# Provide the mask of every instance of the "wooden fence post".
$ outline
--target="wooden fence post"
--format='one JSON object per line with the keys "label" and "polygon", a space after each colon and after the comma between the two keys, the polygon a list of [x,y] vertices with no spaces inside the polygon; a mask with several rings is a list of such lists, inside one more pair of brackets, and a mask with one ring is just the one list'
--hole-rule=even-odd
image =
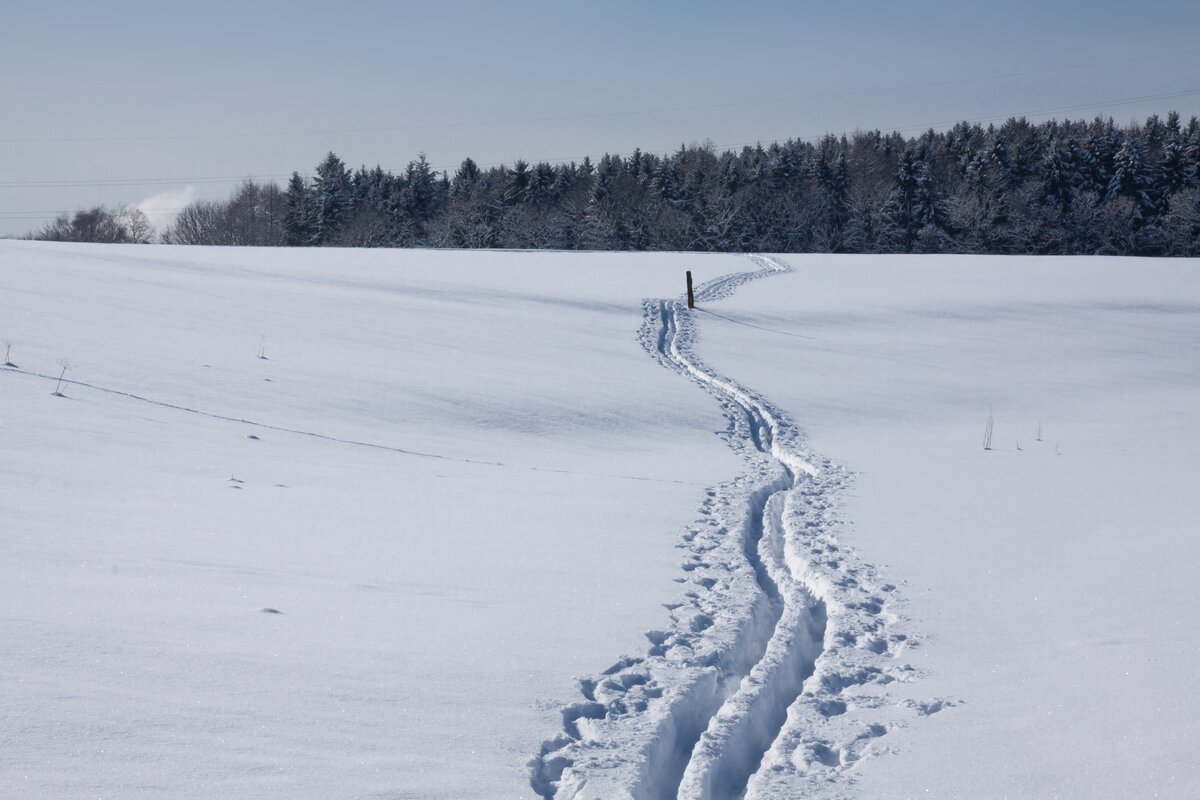
{"label": "wooden fence post", "polygon": [[690,270],[686,272],[688,309],[695,309],[695,301],[694,296],[692,274]]}

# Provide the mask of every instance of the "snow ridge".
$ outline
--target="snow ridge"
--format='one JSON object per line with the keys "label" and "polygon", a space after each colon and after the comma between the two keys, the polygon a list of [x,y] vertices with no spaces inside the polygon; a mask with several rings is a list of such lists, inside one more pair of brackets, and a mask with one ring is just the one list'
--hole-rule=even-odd
{"label": "snow ridge", "polygon": [[[894,585],[880,584],[873,569],[837,544],[832,531],[839,523],[833,499],[849,476],[832,462],[807,454],[796,426],[762,397],[709,369],[696,354],[693,315],[681,300],[645,300],[641,341],[654,359],[698,383],[720,403],[730,423],[723,437],[746,461],[747,473],[707,491],[698,520],[685,531],[680,547],[689,553],[680,582],[690,585],[681,602],[671,604],[672,629],[646,633],[651,645],[646,657],[621,659],[601,675],[579,681],[583,700],[563,708],[563,730],[530,762],[532,787],[541,797],[562,800],[639,800],[794,797],[801,788],[818,797],[837,797],[850,783],[852,767],[890,727],[880,716],[889,702],[880,692],[889,682],[914,678],[916,671],[893,660],[915,641],[896,630]],[[698,303],[727,297],[746,282],[793,270],[777,259],[751,255],[759,270],[720,277],[698,288]]]}

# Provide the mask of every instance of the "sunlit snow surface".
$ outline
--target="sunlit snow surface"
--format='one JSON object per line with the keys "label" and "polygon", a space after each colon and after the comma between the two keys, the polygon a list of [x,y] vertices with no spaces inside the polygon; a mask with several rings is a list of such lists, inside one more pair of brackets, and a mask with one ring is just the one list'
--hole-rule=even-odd
{"label": "sunlit snow surface", "polygon": [[[809,446],[855,471],[840,512],[849,523],[838,536],[899,586],[903,614],[924,641],[904,656],[924,676],[889,686],[900,725],[872,745],[890,755],[860,761],[850,796],[868,798],[1200,798],[1200,766],[1193,749],[1200,732],[1200,630],[1200,294],[1200,261],[1168,259],[791,256],[796,272],[747,285],[712,310],[743,322],[813,338],[804,340],[704,316],[699,347],[709,364],[771,398],[804,426]],[[987,416],[994,418],[993,451],[981,449]],[[902,716],[904,701],[914,702],[918,719]]]}
{"label": "sunlit snow surface", "polygon": [[[755,491],[773,468],[755,461],[711,387],[653,356],[643,298],[675,298],[688,268],[700,283],[762,266],[740,256],[209,249],[0,243],[0,341],[14,342],[0,394],[0,795],[18,797],[532,798],[530,762],[564,727],[560,706],[580,707],[580,686],[626,655],[646,659],[657,646],[687,668],[632,721],[655,718],[723,627],[679,614],[686,592],[704,602],[694,529],[717,499]],[[1200,689],[1196,689],[1200,410],[1200,265],[1193,261],[781,256],[794,272],[761,276],[680,319],[682,353],[779,416],[787,444],[821,467],[806,513],[846,558],[817,557],[796,592],[828,599],[831,616],[816,674],[792,707],[747,796],[947,797],[1197,797],[1200,783],[1190,745],[1200,733]],[[645,760],[612,706],[578,732],[581,772],[558,789],[582,794]],[[735,727],[742,688],[704,734],[711,750]],[[721,761],[715,748],[683,777],[683,792],[703,792],[702,765]],[[605,765],[587,751],[588,734],[617,733]],[[874,625],[883,633],[837,643],[838,625]],[[681,624],[699,629],[685,647],[659,643]],[[980,446],[987,416],[994,417],[993,451]],[[52,396],[63,359],[71,365],[61,397]],[[728,591],[733,619],[752,595]],[[654,797],[643,773],[628,786]],[[862,609],[838,607],[861,589]]]}

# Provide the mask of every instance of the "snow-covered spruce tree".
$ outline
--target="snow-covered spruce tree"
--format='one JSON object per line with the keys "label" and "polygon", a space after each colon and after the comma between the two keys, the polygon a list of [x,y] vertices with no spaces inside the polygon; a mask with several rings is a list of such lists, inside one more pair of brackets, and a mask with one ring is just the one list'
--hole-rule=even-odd
{"label": "snow-covered spruce tree", "polygon": [[409,212],[423,222],[428,220],[437,212],[442,201],[444,188],[441,184],[440,178],[431,168],[424,153],[419,153],[417,160],[409,162],[405,171],[405,182],[408,186],[410,199]]}
{"label": "snow-covered spruce tree", "polygon": [[556,202],[561,201],[564,195],[574,187],[576,183],[576,165],[574,161],[568,164],[560,165],[556,172],[552,193]]}
{"label": "snow-covered spruce tree", "polygon": [[1064,146],[1057,136],[1048,142],[1044,150],[1040,165],[1040,200],[1044,203],[1058,208],[1064,214],[1069,208],[1078,189],[1077,182],[1078,178],[1070,149]]}
{"label": "snow-covered spruce tree", "polygon": [[911,211],[914,226],[917,233],[913,245],[913,252],[934,253],[943,252],[949,249],[950,238],[946,231],[946,221],[943,203],[939,195],[939,190],[935,182],[932,160],[927,151],[925,156],[916,165],[916,186]]}
{"label": "snow-covered spruce tree", "polygon": [[530,175],[528,163],[521,159],[517,159],[508,173],[503,198],[504,205],[518,205],[527,202],[530,183]]}
{"label": "snow-covered spruce tree", "polygon": [[480,179],[480,169],[474,160],[468,157],[462,161],[450,184],[450,195],[455,196],[472,188]]}
{"label": "snow-covered spruce tree", "polygon": [[1171,196],[1185,185],[1187,178],[1185,156],[1185,142],[1180,135],[1172,135],[1164,142],[1160,164],[1159,193],[1158,204],[1160,208],[1165,208]]}
{"label": "snow-covered spruce tree", "polygon": [[298,172],[292,172],[285,195],[284,225],[285,239],[287,246],[306,246],[312,244],[314,238],[313,231],[312,196]]}
{"label": "snow-covered spruce tree", "polygon": [[389,199],[389,210],[392,215],[399,239],[407,245],[424,245],[428,243],[428,223],[441,209],[449,192],[449,183],[443,181],[434,172],[422,152],[415,161],[410,161],[406,167],[403,177],[393,183],[393,191]]}
{"label": "snow-covered spruce tree", "polygon": [[885,206],[882,246],[889,252],[918,252],[941,251],[946,241],[944,211],[934,183],[928,148],[924,144],[908,146],[901,155],[895,174],[893,190]]}
{"label": "snow-covered spruce tree", "polygon": [[334,244],[341,226],[345,223],[350,209],[351,191],[351,183],[350,176],[343,162],[330,151],[317,167],[312,187],[311,244],[318,245]]}
{"label": "snow-covered spruce tree", "polygon": [[1200,188],[1200,121],[1193,117],[1183,148],[1183,188]]}
{"label": "snow-covered spruce tree", "polygon": [[1147,157],[1140,137],[1132,131],[1125,136],[1124,141],[1114,158],[1112,175],[1109,181],[1105,197],[1105,204],[1113,202],[1117,197],[1125,197],[1133,201],[1133,220],[1135,226],[1144,225],[1158,213],[1158,201],[1154,189],[1156,182],[1156,170]]}
{"label": "snow-covered spruce tree", "polygon": [[530,178],[527,198],[527,202],[533,203],[539,206],[545,206],[557,199],[556,190],[559,174],[552,165],[543,161],[534,165]]}

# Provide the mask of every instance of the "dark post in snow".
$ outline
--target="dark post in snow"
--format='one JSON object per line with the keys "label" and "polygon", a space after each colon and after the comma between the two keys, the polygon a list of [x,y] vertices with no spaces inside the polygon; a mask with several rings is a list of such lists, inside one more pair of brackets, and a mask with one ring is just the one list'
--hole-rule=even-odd
{"label": "dark post in snow", "polygon": [[688,309],[695,309],[695,303],[693,287],[692,274],[690,270],[686,272],[687,293]]}

